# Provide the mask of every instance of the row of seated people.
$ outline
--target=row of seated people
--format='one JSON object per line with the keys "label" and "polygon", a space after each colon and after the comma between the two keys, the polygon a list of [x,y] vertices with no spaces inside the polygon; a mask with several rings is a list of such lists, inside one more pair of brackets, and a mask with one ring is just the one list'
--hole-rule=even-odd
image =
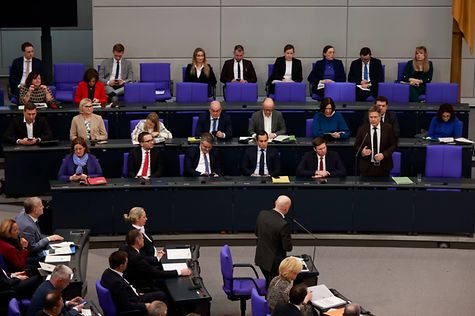
{"label": "row of seated people", "polygon": [[[125,48],[122,44],[118,43],[113,46],[113,57],[104,60],[99,68],[99,72],[91,68],[86,71],[82,82],[78,82],[78,86],[74,100],[76,104],[82,99],[87,97],[99,103],[116,100],[118,96],[124,93],[124,84],[133,81],[132,63],[124,57]],[[42,62],[34,56],[34,49],[32,43],[24,42],[22,46],[23,56],[14,60],[10,69],[10,79],[9,83],[12,93],[19,98],[19,104],[24,104],[29,100],[54,104],[53,94],[41,81]],[[380,60],[373,57],[370,48],[364,46],[360,51],[360,58],[352,61],[348,75],[348,81],[356,84],[356,100],[365,102],[371,95],[374,99],[378,94],[378,82],[384,82],[384,71]],[[323,58],[315,63],[307,79],[312,86],[313,92],[323,98],[324,85],[333,82],[345,82],[347,79],[342,61],[335,58],[335,47],[328,45],[323,48]],[[428,59],[427,49],[423,46],[416,47],[414,59],[407,62],[402,77],[402,81],[410,84],[410,102],[419,102],[419,97],[425,93],[425,84],[431,82],[433,73],[433,64]],[[274,63],[272,72],[267,81],[267,88],[269,95],[274,93],[274,85],[275,81],[292,82],[303,82],[302,62],[294,57],[295,49],[293,45],[287,44],[284,48],[284,56],[277,58]],[[244,58],[244,49],[242,45],[235,45],[234,50],[234,59],[226,60],[223,65],[220,77],[220,81],[224,84],[229,82],[252,83],[257,82],[256,72],[251,61]],[[183,82],[198,82],[208,84],[208,95],[213,97],[217,80],[212,67],[207,63],[205,50],[197,47],[193,53],[192,63],[188,64],[184,73]],[[34,73],[33,77],[29,77],[30,73]]]}
{"label": "row of seated people", "polygon": [[[46,120],[38,115],[35,104],[28,102],[23,111],[23,116],[13,119],[3,136],[3,141],[10,144],[29,145],[34,145],[39,141],[52,139],[53,135]],[[324,98],[320,104],[320,111],[314,115],[312,126],[312,137],[323,137],[329,140],[347,139],[354,134],[350,131],[343,116],[336,110],[334,101],[330,98]],[[107,140],[108,134],[102,117],[93,113],[93,100],[86,98],[80,101],[79,108],[80,113],[72,119],[70,131],[70,139],[72,140],[79,136],[87,140],[100,141]],[[204,132],[210,132],[219,140],[231,139],[234,135],[230,116],[223,111],[220,101],[212,101],[209,106],[208,112],[201,115],[198,120],[194,136],[199,136]],[[288,134],[283,114],[275,109],[274,101],[270,98],[266,98],[262,104],[262,110],[255,112],[250,119],[248,131],[250,135],[254,135],[257,131],[264,130],[269,134],[269,138],[272,139],[279,135]],[[437,113],[432,119],[426,136],[436,139],[442,137],[462,137],[462,123],[455,115],[453,106],[449,104],[442,104]],[[145,120],[140,120],[131,133],[131,139],[134,144],[138,143],[138,135],[144,131],[151,133],[153,137],[157,137],[170,140],[173,136],[155,112],[151,112]],[[388,111],[389,103],[386,97],[378,96],[374,103],[380,108],[382,121],[392,125],[396,137],[400,136],[400,129],[396,113]]]}
{"label": "row of seated people", "polygon": [[[45,308],[47,312],[40,315],[66,315],[75,316],[80,314],[85,302],[82,297],[76,297],[61,304],[53,304],[55,308],[48,303],[51,292],[58,292],[60,297],[63,290],[69,285],[73,271],[65,265],[57,265],[54,270],[49,280],[44,281],[37,272],[38,262],[42,256],[42,251],[48,249],[50,242],[61,241],[62,237],[58,235],[47,236],[42,234],[38,222],[39,218],[43,215],[44,207],[42,200],[37,197],[29,197],[24,202],[24,209],[15,219],[5,219],[0,224],[0,254],[6,266],[0,266],[0,292],[5,294],[7,290],[9,295],[18,299],[31,299],[26,315],[32,316],[39,315]],[[167,304],[171,305],[171,301],[162,284],[163,278],[189,276],[192,272],[188,269],[164,271],[160,259],[165,253],[154,248],[152,235],[146,235],[144,226],[147,220],[144,208],[134,207],[128,214],[124,214],[124,218],[131,223],[130,232],[127,236],[127,244],[109,257],[109,268],[104,271],[102,279],[103,286],[109,289],[119,312],[131,310],[139,311],[151,315],[166,315]],[[27,265],[30,260],[34,265]],[[162,313],[156,313],[159,309]]]}

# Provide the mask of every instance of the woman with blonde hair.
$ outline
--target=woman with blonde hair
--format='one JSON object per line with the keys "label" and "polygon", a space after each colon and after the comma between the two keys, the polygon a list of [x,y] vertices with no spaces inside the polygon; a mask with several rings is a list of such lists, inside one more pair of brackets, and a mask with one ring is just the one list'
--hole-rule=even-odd
{"label": "woman with blonde hair", "polygon": [[[272,313],[277,304],[282,303],[286,304],[289,300],[289,292],[293,285],[293,282],[301,271],[303,266],[302,262],[295,257],[290,256],[281,261],[279,268],[279,275],[273,278],[269,285],[267,299],[269,308]],[[308,316],[314,316],[316,314],[311,305],[306,305],[309,300],[309,296],[307,296],[302,304],[304,304],[301,310],[302,314]]]}
{"label": "woman with blonde hair", "polygon": [[201,48],[196,48],[193,54],[192,63],[188,64],[186,69],[185,74],[184,82],[191,82],[204,83],[208,84],[208,96],[210,97],[214,96],[214,92],[217,81],[212,67],[207,63],[205,51]]}
{"label": "woman with blonde hair", "polygon": [[123,214],[124,220],[130,222],[131,226],[129,230],[138,230],[142,233],[144,240],[144,246],[140,250],[141,255],[143,255],[150,264],[156,266],[161,266],[160,260],[164,253],[163,251],[156,249],[154,245],[154,241],[151,234],[145,232],[145,225],[148,219],[144,208],[140,207],[134,207],[130,209],[129,214]]}
{"label": "woman with blonde hair", "polygon": [[159,137],[166,139],[170,139],[174,136],[172,134],[159,119],[159,117],[156,112],[150,112],[145,120],[140,120],[136,126],[131,134],[131,138],[133,143],[138,143],[138,135],[143,132],[149,132],[154,138]]}
{"label": "woman with blonde hair", "polygon": [[23,271],[25,268],[27,263],[27,259],[29,252],[27,249],[28,245],[28,241],[24,238],[19,238],[19,229],[18,225],[15,220],[11,219],[4,219],[0,224],[0,255],[2,255],[7,265],[8,272],[14,272]]}
{"label": "woman with blonde hair", "polygon": [[105,126],[104,121],[101,116],[93,113],[93,109],[92,100],[88,98],[83,98],[79,103],[79,114],[73,117],[71,124],[70,133],[70,139],[71,141],[77,138],[77,137],[81,137],[86,140],[99,141],[107,140],[108,136]]}
{"label": "woman with blonde hair", "polygon": [[422,46],[417,46],[415,52],[415,56],[413,60],[408,61],[404,69],[403,76],[403,81],[410,84],[410,102],[418,102],[421,95],[425,94],[425,87],[426,83],[430,83],[432,81],[433,71],[433,67],[432,62],[428,60],[428,55],[426,47]]}

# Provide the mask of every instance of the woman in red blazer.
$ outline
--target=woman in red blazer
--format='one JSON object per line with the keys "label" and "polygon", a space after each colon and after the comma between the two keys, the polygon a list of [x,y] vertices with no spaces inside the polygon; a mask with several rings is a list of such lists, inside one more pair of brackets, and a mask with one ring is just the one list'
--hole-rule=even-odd
{"label": "woman in red blazer", "polygon": [[98,72],[94,68],[90,68],[85,72],[83,80],[78,84],[74,98],[74,104],[79,104],[82,99],[87,98],[91,99],[93,103],[100,103],[102,104],[107,102],[107,96],[106,96],[104,83],[100,82]]}
{"label": "woman in red blazer", "polygon": [[24,271],[26,266],[29,251],[26,249],[28,245],[28,241],[23,238],[19,239],[19,229],[18,225],[15,220],[11,219],[4,219],[0,224],[0,255],[2,255],[8,268],[8,272],[12,273],[13,272]]}

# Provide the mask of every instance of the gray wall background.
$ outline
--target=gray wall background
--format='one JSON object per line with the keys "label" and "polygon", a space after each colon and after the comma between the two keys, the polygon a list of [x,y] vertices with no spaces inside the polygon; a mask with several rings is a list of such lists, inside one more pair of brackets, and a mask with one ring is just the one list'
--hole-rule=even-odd
{"label": "gray wall background", "polygon": [[[264,95],[264,83],[267,77],[267,64],[272,63],[276,57],[281,56],[284,44],[291,43],[296,47],[296,57],[302,59],[305,78],[310,71],[312,62],[321,58],[321,52],[324,45],[331,44],[336,48],[337,58],[342,59],[347,69],[352,60],[358,57],[359,49],[364,46],[370,46],[374,56],[380,58],[386,66],[386,81],[395,80],[397,73],[397,62],[411,60],[416,46],[423,45],[428,48],[430,58],[434,64],[434,81],[449,81],[452,21],[451,0],[222,0],[80,0],[78,4],[79,28],[56,28],[52,30],[53,42],[53,62],[80,62],[90,66],[99,64],[103,58],[110,57],[113,44],[121,41],[126,47],[126,57],[133,61],[135,79],[140,80],[139,64],[143,62],[170,62],[174,81],[182,81],[181,67],[190,62],[193,50],[197,47],[204,48],[217,76],[225,60],[231,57],[234,44],[243,44],[246,50],[246,58],[253,60],[259,80],[259,93]],[[41,58],[40,29],[1,29],[0,34],[0,75],[6,75],[12,60],[20,55],[20,44],[28,39],[36,46],[36,55]],[[462,97],[475,97],[475,55],[471,55],[464,42],[462,68]]]}

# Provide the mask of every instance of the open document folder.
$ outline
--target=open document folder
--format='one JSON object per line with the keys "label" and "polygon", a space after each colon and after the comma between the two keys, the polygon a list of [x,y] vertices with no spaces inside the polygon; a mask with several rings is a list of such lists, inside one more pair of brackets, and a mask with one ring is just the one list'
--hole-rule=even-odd
{"label": "open document folder", "polygon": [[347,304],[347,301],[335,296],[324,284],[313,286],[308,288],[312,293],[312,301],[311,299],[312,304],[316,306],[318,309],[323,310],[340,306]]}

